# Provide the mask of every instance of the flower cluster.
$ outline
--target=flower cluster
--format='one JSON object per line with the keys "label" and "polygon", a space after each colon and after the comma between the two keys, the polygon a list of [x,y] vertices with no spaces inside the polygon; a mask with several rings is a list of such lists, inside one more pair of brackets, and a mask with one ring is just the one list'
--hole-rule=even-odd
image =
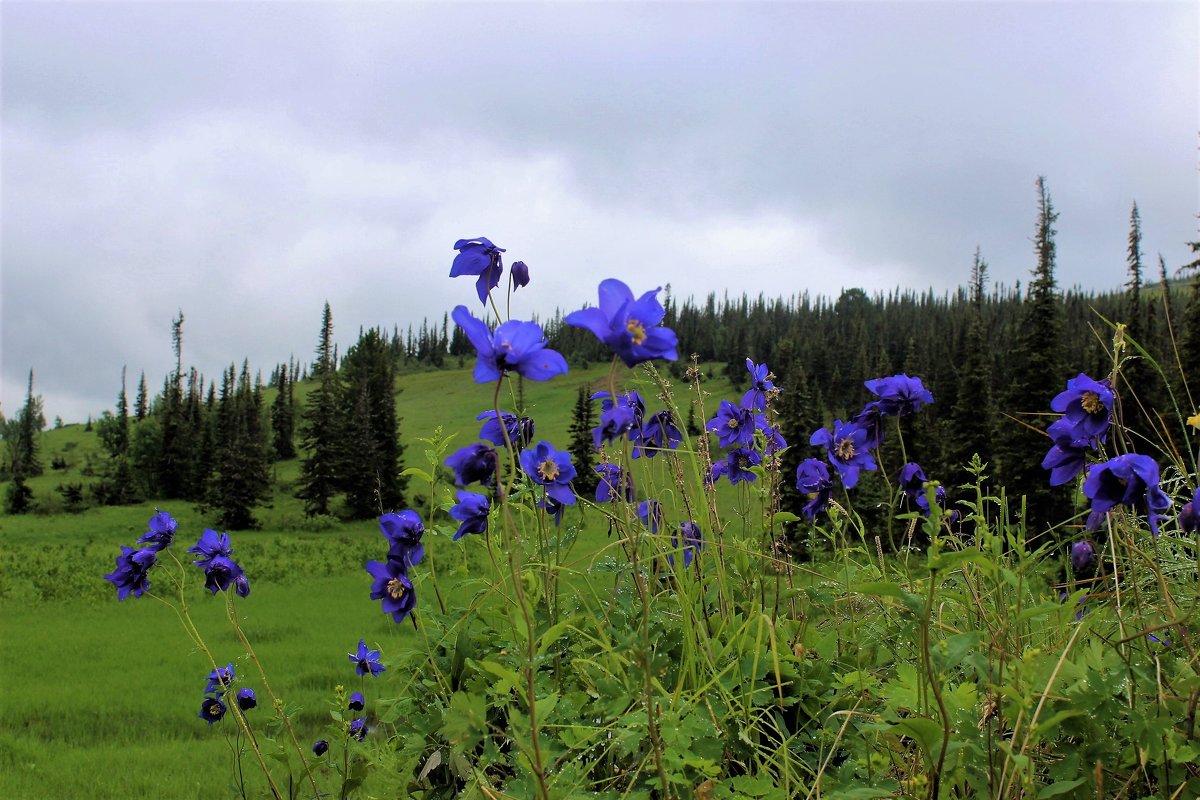
{"label": "flower cluster", "polygon": [[131,596],[138,598],[150,589],[149,572],[156,565],[158,553],[170,546],[173,542],[177,521],[169,514],[158,510],[148,521],[148,531],[139,538],[136,543],[142,546],[134,548],[121,546],[121,553],[116,559],[116,570],[103,577],[115,586],[119,601]]}
{"label": "flower cluster", "polygon": [[249,595],[250,588],[240,565],[231,558],[233,550],[228,534],[206,529],[193,547],[189,548],[187,552],[201,556],[193,563],[205,571],[205,585],[213,594],[226,591],[232,584],[239,596],[245,597]]}
{"label": "flower cluster", "polygon": [[1088,451],[1097,450],[1105,440],[1111,419],[1114,396],[1108,380],[1096,381],[1082,373],[1068,381],[1066,390],[1054,397],[1050,403],[1051,409],[1063,415],[1048,427],[1047,432],[1053,444],[1042,462],[1042,467],[1050,471],[1050,486],[1058,486],[1073,480],[1086,467]]}
{"label": "flower cluster", "polygon": [[738,405],[726,400],[722,400],[714,417],[706,423],[705,430],[716,434],[719,446],[729,448],[725,458],[713,463],[706,481],[711,485],[724,476],[734,485],[742,482],[754,482],[758,476],[752,469],[761,465],[764,460],[782,451],[787,446],[777,426],[770,424],[765,412],[772,394],[776,391],[766,364],[758,365],[748,358],[745,364],[751,378],[751,386]]}
{"label": "flower cluster", "polygon": [[370,595],[372,599],[381,600],[383,613],[389,613],[397,623],[402,622],[415,606],[416,602],[415,590],[409,576],[409,570],[423,559],[424,549],[421,539],[424,532],[424,526],[418,514],[410,509],[402,512],[385,514],[379,518],[381,532],[389,542],[389,548],[385,562],[370,560],[364,567],[373,579]]}
{"label": "flower cluster", "polygon": [[[208,675],[200,710],[198,717],[210,725],[223,719],[228,710],[227,695],[236,680],[236,675],[233,664],[229,663],[226,667],[215,667]],[[235,694],[235,701],[239,709],[244,712],[257,707],[257,698],[255,692],[247,687],[243,687]]]}

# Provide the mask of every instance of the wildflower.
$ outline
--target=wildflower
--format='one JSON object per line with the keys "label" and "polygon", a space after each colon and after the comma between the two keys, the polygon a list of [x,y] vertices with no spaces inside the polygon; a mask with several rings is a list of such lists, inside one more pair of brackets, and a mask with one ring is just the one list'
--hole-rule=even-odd
{"label": "wildflower", "polygon": [[148,525],[149,531],[141,536],[137,541],[138,544],[144,544],[147,548],[157,551],[161,551],[172,544],[177,524],[176,520],[168,513],[157,510],[155,515],[150,518]]}
{"label": "wildflower", "polygon": [[515,372],[529,380],[544,381],[568,371],[567,363],[561,354],[547,347],[541,326],[537,323],[512,320],[502,323],[492,332],[483,321],[473,317],[466,307],[459,305],[452,311],[452,317],[464,332],[477,351],[478,357],[473,373],[474,380],[480,384],[497,380],[509,372]]}
{"label": "wildflower", "polygon": [[227,709],[225,705],[220,699],[213,697],[205,697],[202,702],[199,718],[204,720],[211,726],[215,722],[220,721],[226,713]]}
{"label": "wildflower", "polygon": [[769,371],[766,364],[757,365],[748,357],[745,363],[751,377],[751,386],[744,395],[741,403],[742,407],[762,412],[766,409],[767,393],[775,389],[774,384],[768,379]]}
{"label": "wildflower", "polygon": [[706,429],[717,434],[719,443],[721,447],[739,446],[748,447],[753,441],[753,436],[756,429],[754,412],[748,408],[736,406],[727,400],[722,400],[717,413],[715,417],[707,423]]}
{"label": "wildflower", "polygon": [[349,727],[349,735],[353,738],[359,741],[365,740],[368,730],[364,719],[360,718],[352,721]]}
{"label": "wildflower", "polygon": [[[520,417],[507,412],[501,412],[499,419],[495,410],[484,411],[476,418],[480,420],[486,420],[480,430],[479,438],[490,442],[498,447],[506,447],[510,445],[517,449],[521,449],[532,440],[534,433],[534,421],[528,417]],[[505,437],[507,432],[507,444]]]}
{"label": "wildflower", "polygon": [[348,653],[349,661],[355,665],[357,674],[364,676],[368,674],[374,677],[386,669],[381,663],[381,652],[377,650],[369,650],[364,640],[360,640],[356,651]]}
{"label": "wildflower", "polygon": [[547,496],[536,502],[537,507],[542,508],[551,518],[556,527],[560,526],[563,514],[565,510],[566,506],[551,497]]}
{"label": "wildflower", "polygon": [[513,292],[517,289],[528,285],[530,281],[528,266],[522,261],[518,261],[513,263],[510,269],[510,278],[513,284]]}
{"label": "wildflower", "polygon": [[[926,516],[930,514],[930,509],[924,486],[928,481],[922,469],[918,464],[910,462],[903,467],[899,476],[899,486],[912,503]],[[937,485],[935,492],[935,500],[941,505],[945,499],[945,488]]]}
{"label": "wildflower", "polygon": [[383,515],[378,519],[381,531],[390,543],[387,559],[400,561],[406,569],[421,562],[424,552],[421,538],[424,532],[423,522],[415,511],[406,510],[399,513],[389,513]]}
{"label": "wildflower", "polygon": [[885,416],[908,416],[918,411],[923,404],[935,402],[933,396],[923,385],[919,377],[909,377],[906,373],[867,381],[863,384],[879,398],[880,412]]}
{"label": "wildflower", "polygon": [[142,596],[150,587],[148,572],[156,564],[157,558],[156,550],[149,548],[137,549],[121,546],[121,554],[116,557],[116,570],[103,577],[114,585],[117,591],[118,600],[123,600],[131,595],[136,598]]}
{"label": "wildflower", "polygon": [[[365,568],[374,580],[370,594],[371,599],[381,600],[382,612],[391,614],[395,622],[400,623],[415,607],[416,599],[414,587],[407,575],[405,565],[392,559],[388,559],[383,563],[373,560],[366,563]],[[360,644],[360,652],[364,649],[364,645]],[[351,661],[355,660],[355,656],[351,653]],[[361,669],[360,662],[360,674],[366,674]]]}
{"label": "wildflower", "polygon": [[[240,578],[244,578],[243,570],[238,563],[225,556],[216,556],[206,561],[203,565],[205,573],[205,588],[209,589],[211,593],[224,592]],[[245,593],[238,592],[244,597],[249,594],[249,585],[243,581],[245,588]],[[198,566],[202,562],[196,562]],[[235,589],[240,588],[235,585]]]}
{"label": "wildflower", "polygon": [[187,551],[202,557],[194,562],[197,567],[205,568],[208,561],[218,557],[230,558],[232,550],[228,533],[219,533],[210,529],[205,529],[196,544]]}
{"label": "wildflower", "polygon": [[569,483],[576,477],[576,470],[572,463],[568,453],[556,450],[549,442],[540,441],[534,449],[525,449],[520,456],[521,467],[533,481],[545,487],[546,494],[566,505],[572,505],[577,501]]}
{"label": "wildflower", "polygon": [[1103,439],[1109,426],[1114,399],[1113,392],[1107,380],[1097,382],[1081,372],[1078,376],[1067,381],[1067,389],[1053,398],[1050,404],[1051,409],[1062,414],[1071,431],[1070,439],[1077,440]]}
{"label": "wildflower", "polygon": [[1073,571],[1077,576],[1089,572],[1093,564],[1095,555],[1095,546],[1088,540],[1072,543],[1070,551],[1070,561]]}
{"label": "wildflower", "polygon": [[1068,440],[1063,440],[1054,444],[1047,453],[1041,464],[1043,468],[1051,471],[1049,486],[1059,486],[1072,480],[1084,469],[1086,462],[1087,450]]}
{"label": "wildflower", "polygon": [[360,711],[364,709],[365,703],[365,699],[362,693],[358,692],[354,692],[350,696],[348,704],[348,710]]}
{"label": "wildflower", "polygon": [[[698,524],[693,521],[686,521],[680,525],[679,533],[681,538],[672,537],[671,544],[672,549],[680,549],[680,539],[682,539],[682,555],[685,568],[690,566],[695,555],[703,546],[703,536],[702,531]],[[668,559],[673,566],[674,562],[673,555],[669,555]]]}
{"label": "wildflower", "polygon": [[235,592],[241,597],[246,598],[250,593],[250,587],[248,581],[243,573],[238,575],[234,580]]}
{"label": "wildflower", "polygon": [[595,497],[597,503],[605,503],[612,502],[623,497],[626,502],[632,502],[636,495],[631,475],[618,465],[606,463],[595,466],[595,471],[599,473],[600,479],[597,484]]}
{"label": "wildflower", "polygon": [[592,395],[591,400],[602,399],[602,411],[600,425],[592,429],[594,444],[598,450],[602,442],[610,442],[619,437],[633,435],[640,431],[645,411],[645,404],[638,392],[632,391],[617,396],[615,403],[609,392],[598,392]]}
{"label": "wildflower", "polygon": [[323,739],[319,739],[314,742],[312,749],[315,756],[319,757],[325,754],[329,748],[329,743]]}
{"label": "wildflower", "polygon": [[[1197,512],[1198,503],[1196,498],[1182,506],[1178,519],[1180,529],[1186,533],[1195,533],[1200,526],[1200,516]],[[1196,495],[1200,498],[1200,489],[1198,489]]]}
{"label": "wildflower", "polygon": [[885,437],[883,404],[879,401],[873,401],[866,404],[860,412],[851,418],[851,422],[863,428],[867,431],[866,445],[868,449],[876,449],[881,446]]}
{"label": "wildflower", "polygon": [[221,694],[232,685],[235,679],[235,672],[233,664],[229,663],[225,668],[214,668],[207,677],[208,682],[204,691],[205,695],[213,693]]}
{"label": "wildflower", "polygon": [[763,457],[754,449],[736,448],[729,451],[726,458],[713,464],[710,476],[710,484],[714,483],[722,476],[727,477],[733,486],[742,481],[754,482],[757,476],[750,468],[760,465]]}
{"label": "wildflower", "polygon": [[856,485],[861,469],[872,470],[878,469],[868,447],[868,431],[855,423],[845,423],[836,419],[831,429],[821,428],[810,437],[810,445],[825,446],[829,461],[837,470],[845,488],[850,489]]}
{"label": "wildflower", "polygon": [[665,310],[656,296],[659,289],[651,290],[635,300],[628,286],[617,279],[606,279],[599,285],[599,307],[586,308],[569,314],[565,320],[567,324],[587,329],[593,333],[629,366],[657,358],[677,360],[676,346],[677,338],[674,332],[659,325],[665,315]]}
{"label": "wildflower", "polygon": [[254,691],[247,687],[239,690],[237,694],[237,701],[239,709],[245,711],[257,707],[257,699]]}
{"label": "wildflower", "polygon": [[447,458],[445,464],[454,471],[456,482],[460,487],[475,482],[486,484],[491,484],[495,479],[498,462],[497,452],[487,444],[477,443],[460,449]]}
{"label": "wildflower", "polygon": [[484,237],[475,237],[470,239],[461,239],[456,242],[453,249],[460,251],[453,261],[449,277],[456,277],[464,275],[475,275],[479,276],[476,286],[480,302],[486,305],[488,295],[491,289],[497,287],[503,270],[501,253],[505,252],[505,248],[500,248]]}
{"label": "wildflower", "polygon": [[663,519],[663,510],[661,505],[657,500],[651,499],[647,499],[639,504],[637,511],[639,517],[643,524],[650,528],[651,534],[656,534]]}
{"label": "wildflower", "polygon": [[821,460],[814,458],[809,458],[801,462],[797,469],[797,479],[796,486],[799,491],[807,497],[808,501],[801,511],[809,520],[813,520],[818,513],[826,509],[830,500],[833,484],[827,465]]}
{"label": "wildflower", "polygon": [[487,530],[490,510],[490,503],[487,497],[480,494],[459,490],[457,493],[458,503],[450,509],[449,513],[452,518],[457,520],[461,523],[453,538],[454,542],[468,534],[481,534]]}
{"label": "wildflower", "polygon": [[782,434],[778,426],[765,424],[765,417],[761,414],[757,416],[756,426],[762,433],[764,438],[763,445],[763,451],[765,456],[770,456],[780,452],[787,447],[787,443]]}
{"label": "wildflower", "polygon": [[1159,468],[1156,462],[1148,456],[1136,454],[1124,454],[1092,467],[1083,485],[1083,493],[1092,500],[1091,512],[1086,525],[1090,531],[1098,526],[1104,514],[1120,503],[1146,513],[1152,535],[1158,535],[1158,523],[1163,513],[1171,507],[1171,501],[1159,487]]}
{"label": "wildflower", "polygon": [[634,445],[631,456],[636,459],[644,455],[648,458],[653,458],[659,450],[677,449],[683,440],[683,435],[676,424],[670,411],[664,410],[654,413],[645,420],[634,439]]}

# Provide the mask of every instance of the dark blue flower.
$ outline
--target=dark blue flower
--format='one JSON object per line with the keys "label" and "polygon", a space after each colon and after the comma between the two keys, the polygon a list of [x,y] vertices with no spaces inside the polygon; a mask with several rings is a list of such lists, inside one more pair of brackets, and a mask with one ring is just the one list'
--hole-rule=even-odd
{"label": "dark blue flower", "polygon": [[568,371],[567,363],[561,354],[547,347],[541,326],[536,323],[513,320],[501,323],[493,333],[484,322],[472,316],[466,307],[459,305],[452,311],[452,318],[463,330],[479,355],[473,372],[474,380],[480,384],[497,380],[504,374],[515,372],[529,380],[544,381]]}
{"label": "dark blue flower", "polygon": [[[702,531],[698,524],[693,521],[686,521],[680,525],[679,537],[673,536],[671,542],[672,550],[678,550],[682,545],[682,555],[685,568],[690,566],[694,557],[703,546],[703,536]],[[668,556],[670,563],[674,564],[673,554]]]}
{"label": "dark blue flower", "polygon": [[[496,410],[489,410],[478,415],[477,419],[485,421],[479,432],[479,438],[490,442],[499,447],[507,447],[509,443],[518,450],[524,447],[533,439],[535,426],[533,420],[528,417],[520,417],[507,412],[502,412],[498,421]],[[507,431],[508,444],[504,436]],[[500,419],[504,423],[502,428]]]}
{"label": "dark blue flower", "polygon": [[[216,556],[202,563],[205,574],[205,587],[214,594],[225,591],[240,578],[244,578],[243,570],[238,563],[225,556]],[[249,585],[245,582],[245,592],[242,594],[240,585],[235,585],[235,589],[243,596],[249,595]],[[196,562],[198,566],[202,562]]]}
{"label": "dark blue flower", "polygon": [[619,466],[611,463],[603,463],[596,466],[595,470],[599,475],[595,496],[597,503],[607,503],[615,501],[623,497],[626,502],[632,502],[636,495],[632,477],[629,473]]}
{"label": "dark blue flower", "polygon": [[726,400],[722,400],[717,413],[715,417],[707,423],[706,430],[717,433],[719,443],[721,447],[740,446],[746,447],[752,444],[756,425],[755,414],[751,409],[737,406]]}
{"label": "dark blue flower", "polygon": [[874,450],[881,446],[885,438],[885,427],[883,406],[880,401],[873,401],[865,405],[862,410],[851,419],[852,423],[867,431],[866,444],[867,448]]}
{"label": "dark blue flower", "polygon": [[1159,468],[1156,462],[1148,456],[1137,454],[1125,454],[1093,466],[1083,484],[1083,493],[1092,500],[1091,511],[1087,523],[1088,530],[1095,529],[1100,523],[1104,514],[1120,503],[1137,511],[1146,513],[1150,530],[1154,535],[1158,535],[1158,523],[1164,514],[1171,506],[1171,501],[1159,487]]}
{"label": "dark blue flower", "polygon": [[513,263],[510,269],[510,279],[512,280],[514,293],[519,288],[527,286],[530,281],[528,266],[522,261],[518,261]]}
{"label": "dark blue flower", "polygon": [[352,721],[349,727],[349,735],[353,738],[359,741],[364,740],[368,732],[368,728],[364,719],[359,718]]}
{"label": "dark blue flower", "polygon": [[854,488],[859,477],[860,470],[873,470],[877,468],[869,448],[867,430],[854,423],[845,423],[836,419],[831,429],[821,428],[810,437],[810,445],[826,447],[828,460],[837,470],[844,486],[848,489]]}
{"label": "dark blue flower", "polygon": [[826,509],[830,500],[833,484],[827,465],[823,461],[813,458],[809,458],[801,462],[797,469],[797,476],[796,488],[807,497],[807,502],[801,511],[809,520],[813,520],[818,513]]}
{"label": "dark blue flower", "polygon": [[602,409],[600,425],[592,429],[594,445],[598,450],[603,442],[609,442],[624,436],[634,437],[640,431],[645,411],[644,401],[636,391],[631,391],[622,395],[617,395],[615,404],[609,392],[598,392],[592,395],[591,400],[602,399]]}
{"label": "dark blue flower", "polygon": [[647,458],[652,458],[661,450],[676,450],[684,439],[682,433],[676,424],[670,411],[663,410],[651,415],[645,420],[635,438],[631,457],[638,459],[644,454]]}
{"label": "dark blue flower", "polygon": [[548,442],[542,441],[537,444],[536,448],[524,450],[520,456],[521,467],[533,481],[545,487],[546,494],[565,505],[573,505],[576,501],[576,497],[570,486],[571,481],[576,477],[576,470],[571,461],[569,453],[558,451]]}
{"label": "dark blue flower", "polygon": [[405,510],[399,513],[390,513],[382,515],[378,520],[381,531],[390,544],[388,559],[399,561],[406,569],[422,562],[424,551],[421,539],[424,532],[423,522],[418,514],[411,510]]}
{"label": "dark blue flower", "polygon": [[447,458],[445,464],[455,472],[456,483],[460,486],[464,486],[474,482],[478,482],[489,485],[494,482],[498,463],[497,452],[491,447],[480,442],[460,449]]}
{"label": "dark blue flower", "polygon": [[233,664],[229,663],[226,667],[219,667],[212,670],[207,677],[207,683],[204,693],[209,694],[213,693],[222,694],[232,685],[235,679],[235,670]]}
{"label": "dark blue flower", "polygon": [[787,447],[787,443],[778,426],[765,424],[765,419],[762,414],[756,416],[756,425],[763,435],[763,449],[764,455],[769,456],[775,455],[783,450]]}
{"label": "dark blue flower", "polygon": [[1095,556],[1095,546],[1088,540],[1073,543],[1070,552],[1070,560],[1073,572],[1077,575],[1085,574],[1091,570]]}
{"label": "dark blue flower", "polygon": [[479,276],[476,286],[480,302],[486,305],[488,293],[498,285],[503,269],[501,253],[506,250],[498,247],[485,237],[476,237],[469,239],[459,239],[453,247],[460,252],[453,261],[449,277],[456,277],[464,275],[475,275]]}
{"label": "dark blue flower", "polygon": [[1082,447],[1076,446],[1070,441],[1064,440],[1053,445],[1047,453],[1041,464],[1043,468],[1051,471],[1049,485],[1057,486],[1070,482],[1086,467],[1087,450]]}
{"label": "dark blue flower", "polygon": [[157,551],[161,551],[172,544],[177,525],[177,521],[166,512],[158,511],[150,519],[148,525],[149,530],[137,540],[137,544],[144,544],[148,548]]}
{"label": "dark blue flower", "polygon": [[713,464],[710,479],[710,484],[716,482],[722,476],[728,477],[730,483],[734,485],[742,481],[754,482],[758,476],[750,469],[761,464],[762,457],[756,450],[745,448],[734,448],[728,452],[726,458]]}
{"label": "dark blue flower", "polygon": [[215,722],[220,721],[224,716],[227,710],[226,706],[220,699],[213,697],[205,697],[202,702],[199,718],[205,720],[210,726]]}
{"label": "dark blue flower", "polygon": [[536,505],[544,510],[551,518],[556,527],[560,525],[566,506],[551,497],[547,496],[542,499],[537,501]]}
{"label": "dark blue flower", "polygon": [[[924,486],[928,481],[923,470],[918,464],[910,462],[904,465],[899,476],[899,486],[909,500],[926,516],[930,514],[930,509]],[[935,499],[941,505],[945,499],[945,488],[939,485],[936,489]]]}
{"label": "dark blue flower", "polygon": [[357,674],[364,676],[369,674],[374,677],[386,669],[381,662],[381,652],[377,650],[370,650],[361,638],[356,651],[348,653],[349,661],[355,665]]}
{"label": "dark blue flower", "polygon": [[116,557],[116,570],[103,577],[115,586],[119,600],[123,600],[131,595],[136,598],[142,596],[150,587],[148,572],[157,562],[157,551],[152,548],[137,549],[121,546],[121,554]]}
{"label": "dark blue flower", "polygon": [[239,708],[243,711],[249,710],[257,706],[257,699],[254,691],[247,687],[239,690],[237,694],[237,701]]}
{"label": "dark blue flower", "polygon": [[744,395],[741,404],[745,408],[761,411],[766,410],[767,400],[767,393],[775,389],[773,382],[768,380],[769,370],[766,364],[756,365],[751,359],[746,358],[746,366],[751,378],[751,386]]}
{"label": "dark blue flower", "polygon": [[325,754],[329,748],[329,742],[323,739],[317,739],[312,746],[312,751],[315,756],[319,757]]}
{"label": "dark blue flower", "polygon": [[355,692],[350,695],[348,705],[348,710],[361,711],[365,708],[365,699],[362,693],[358,692]]}
{"label": "dark blue flower", "polygon": [[1109,426],[1114,399],[1114,395],[1107,380],[1095,381],[1085,374],[1081,373],[1067,382],[1067,389],[1053,398],[1050,404],[1052,410],[1062,414],[1071,431],[1069,438],[1073,440],[1103,440]]}
{"label": "dark blue flower", "polygon": [[1200,526],[1200,488],[1198,488],[1192,500],[1183,506],[1178,519],[1180,529],[1186,533],[1195,533]]}
{"label": "dark blue flower", "polygon": [[639,504],[637,511],[639,518],[643,524],[650,528],[651,534],[656,534],[663,520],[663,510],[661,505],[657,500],[651,499],[647,499]]}
{"label": "dark blue flower", "polygon": [[[365,568],[374,580],[371,589],[370,597],[381,601],[383,613],[391,614],[395,622],[402,622],[415,606],[416,600],[414,587],[407,575],[405,566],[397,561],[389,559],[383,563],[373,560],[366,563]],[[360,643],[360,652],[365,648]],[[354,653],[350,657],[354,661]]]}
{"label": "dark blue flower", "polygon": [[677,359],[676,347],[677,339],[674,332],[659,325],[665,315],[665,310],[656,297],[658,289],[647,292],[635,300],[628,286],[617,279],[606,279],[599,285],[599,307],[588,308],[568,314],[565,323],[587,329],[595,335],[629,366],[658,358],[673,360]]}
{"label": "dark blue flower", "polygon": [[487,530],[490,510],[490,503],[487,497],[480,494],[459,490],[457,494],[458,503],[449,510],[450,516],[461,523],[453,538],[455,542],[467,534],[481,534]]}
{"label": "dark blue flower", "polygon": [[234,580],[235,592],[241,597],[246,598],[250,593],[250,587],[248,581],[243,573],[238,575]]}
{"label": "dark blue flower", "polygon": [[909,377],[906,373],[863,382],[866,388],[879,397],[880,409],[884,416],[908,416],[918,411],[923,404],[934,402],[933,395],[923,386],[920,377]]}
{"label": "dark blue flower", "polygon": [[231,558],[232,550],[228,533],[219,533],[210,529],[205,529],[194,547],[189,548],[187,552],[202,556],[193,563],[202,568],[206,567],[206,562],[217,557]]}

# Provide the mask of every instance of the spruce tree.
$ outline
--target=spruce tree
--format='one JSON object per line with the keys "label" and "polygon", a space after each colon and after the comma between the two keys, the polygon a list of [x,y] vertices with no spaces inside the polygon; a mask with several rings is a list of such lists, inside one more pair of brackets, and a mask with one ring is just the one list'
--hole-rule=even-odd
{"label": "spruce tree", "polygon": [[3,432],[9,454],[9,467],[11,480],[6,499],[7,512],[13,514],[27,513],[32,507],[33,494],[26,482],[28,478],[41,474],[42,466],[37,453],[40,435],[45,426],[45,419],[42,409],[42,399],[33,394],[33,370],[29,374],[26,400],[17,417],[4,423]]}
{"label": "spruce tree", "polygon": [[172,320],[172,345],[176,360],[174,370],[164,384],[162,409],[160,415],[161,434],[159,458],[156,465],[158,491],[164,498],[185,498],[194,495],[194,485],[192,479],[192,437],[184,401],[182,362],[182,336],[184,316],[181,310],[177,317]]}
{"label": "spruce tree", "polygon": [[950,484],[958,483],[959,471],[976,453],[984,460],[991,459],[992,439],[989,428],[993,415],[991,391],[991,374],[988,337],[983,316],[984,297],[986,290],[988,265],[977,247],[972,267],[969,300],[971,308],[966,337],[964,359],[958,374],[957,396],[949,419],[945,424],[946,433],[943,438],[947,451],[943,460],[955,471],[954,476],[947,476],[945,482]]}
{"label": "spruce tree", "polygon": [[272,405],[271,417],[274,457],[278,461],[294,458],[296,454],[294,442],[294,413],[292,401],[292,387],[287,368],[281,364],[278,370],[276,380],[278,393]]}
{"label": "spruce tree", "polygon": [[93,491],[98,502],[105,505],[122,505],[138,501],[134,477],[129,456],[131,443],[126,385],[126,371],[123,367],[115,414],[105,411],[97,427],[99,437],[109,456],[102,479],[98,482]]}
{"label": "spruce tree", "polygon": [[599,482],[599,475],[595,472],[596,458],[592,430],[597,424],[589,384],[579,384],[569,429],[570,439],[568,449],[577,473],[574,484],[578,493],[585,496],[593,494]]}
{"label": "spruce tree", "polygon": [[[1152,390],[1155,385],[1143,357],[1132,347],[1127,346],[1115,390],[1117,397],[1117,415],[1123,427],[1132,434],[1132,441],[1127,442],[1131,449],[1146,452],[1148,448],[1147,439],[1154,434],[1146,412],[1157,404],[1158,394]],[[1124,315],[1127,336],[1144,348],[1148,345],[1141,293],[1143,278],[1140,214],[1135,201],[1131,209],[1127,254],[1128,280],[1126,284]]]}
{"label": "spruce tree", "polygon": [[142,371],[140,378],[134,406],[134,417],[138,421],[145,419],[148,413],[148,404],[147,385],[144,371]]}
{"label": "spruce tree", "polygon": [[335,351],[332,339],[333,327],[330,305],[326,302],[324,308],[316,361],[312,364],[312,376],[319,384],[310,394],[302,416],[300,436],[303,451],[300,486],[297,496],[304,500],[308,515],[329,514],[330,502],[343,484],[343,423],[341,415],[343,391],[341,378],[335,367]]}
{"label": "spruce tree", "polygon": [[252,384],[248,364],[244,361],[240,376],[235,378],[235,368],[232,364],[224,375],[217,415],[218,440],[213,474],[209,484],[209,502],[219,511],[218,525],[230,529],[245,529],[258,527],[252,511],[258,504],[269,497],[269,466],[266,431],[262,421],[261,395]]}
{"label": "spruce tree", "polygon": [[346,423],[345,440],[351,455],[343,460],[341,488],[345,491],[347,509],[354,518],[366,518],[399,508],[403,502],[403,481],[399,473],[401,450],[395,406],[395,381],[391,353],[379,329],[373,328],[361,333],[358,342],[346,352],[341,369],[344,388],[342,415]]}

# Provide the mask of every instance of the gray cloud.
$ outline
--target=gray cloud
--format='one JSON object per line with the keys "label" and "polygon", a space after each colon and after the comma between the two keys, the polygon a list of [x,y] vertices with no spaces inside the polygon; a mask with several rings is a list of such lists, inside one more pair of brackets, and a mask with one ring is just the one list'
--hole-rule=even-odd
{"label": "gray cloud", "polygon": [[639,290],[671,282],[675,294],[837,292],[844,286],[952,289],[964,280],[977,244],[1004,283],[1025,279],[1032,262],[1035,176],[1046,174],[1059,211],[1059,283],[1104,289],[1121,284],[1129,205],[1140,202],[1149,252],[1182,263],[1196,212],[1197,10],[1190,4],[764,4],[760,5],[8,4],[3,7],[3,410],[16,409],[31,365],[50,413],[77,419],[111,405],[123,363],[157,383],[170,364],[169,320],[180,307],[187,316],[185,358],[211,375],[243,355],[263,369],[293,353],[308,359],[327,298],[344,347],[363,325],[405,326],[474,300],[469,280],[445,281],[455,238],[487,234],[532,266],[535,283],[516,297],[515,314],[546,314],[593,299],[597,281],[612,274]]}

